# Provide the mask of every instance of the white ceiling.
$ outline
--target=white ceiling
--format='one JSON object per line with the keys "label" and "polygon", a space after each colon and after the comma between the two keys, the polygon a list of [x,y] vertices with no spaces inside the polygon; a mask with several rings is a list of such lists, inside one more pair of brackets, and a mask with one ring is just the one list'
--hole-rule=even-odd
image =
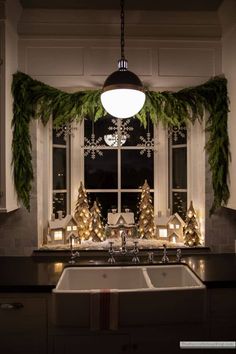
{"label": "white ceiling", "polygon": [[[146,10],[169,11],[216,11],[219,7],[223,0],[125,0],[125,8],[135,10]],[[120,4],[120,0],[19,0],[24,8],[44,8],[51,9],[55,8],[60,9],[100,9],[119,9]]]}

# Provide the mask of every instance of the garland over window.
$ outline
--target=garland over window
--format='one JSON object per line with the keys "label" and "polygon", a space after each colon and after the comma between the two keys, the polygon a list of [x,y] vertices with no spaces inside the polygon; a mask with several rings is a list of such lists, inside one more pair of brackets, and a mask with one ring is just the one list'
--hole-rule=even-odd
{"label": "garland over window", "polygon": [[[155,125],[160,121],[165,127],[172,126],[179,126],[184,123],[199,121],[203,121],[205,110],[207,112],[205,125],[208,139],[205,146],[208,156],[208,160],[212,176],[212,185],[214,193],[214,200],[210,212],[214,212],[216,208],[226,204],[229,198],[228,179],[228,166],[230,157],[227,124],[227,119],[229,108],[229,104],[227,92],[227,80],[223,77],[215,77],[203,84],[192,88],[186,88],[177,92],[164,91],[164,92],[147,91],[145,105],[136,117],[145,127],[147,114]],[[30,195],[32,182],[34,177],[32,163],[32,148],[29,129],[31,119],[40,119],[45,126],[52,116],[54,127],[60,127],[73,121],[80,122],[86,117],[96,120],[105,115],[100,99],[101,90],[90,90],[73,93],[67,93],[40,82],[21,72],[17,72],[13,76],[12,91],[14,99],[12,127],[13,127],[13,142],[12,146],[13,156],[12,160],[15,186],[18,198],[29,211],[30,209]]]}

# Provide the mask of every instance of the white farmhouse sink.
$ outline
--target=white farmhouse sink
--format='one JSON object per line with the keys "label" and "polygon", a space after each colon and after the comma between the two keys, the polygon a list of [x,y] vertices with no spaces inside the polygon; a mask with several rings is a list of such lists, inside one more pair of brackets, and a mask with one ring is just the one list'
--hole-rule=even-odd
{"label": "white farmhouse sink", "polygon": [[191,288],[201,288],[205,286],[202,283],[197,277],[187,266],[181,265],[161,265],[159,266],[154,266],[146,268],[147,273],[153,286],[154,287],[159,289],[162,288],[176,288],[186,289]]}
{"label": "white farmhouse sink", "polygon": [[63,272],[58,282],[55,292],[89,292],[92,290],[117,289],[119,291],[128,291],[132,290],[145,289],[149,288],[150,284],[147,282],[146,277],[141,267],[97,267],[93,268],[89,267],[75,267],[71,268],[66,268]]}
{"label": "white farmhouse sink", "polygon": [[119,267],[114,266],[106,267],[72,267],[64,269],[56,287],[53,291],[53,303],[54,307],[53,316],[55,324],[62,326],[91,327],[91,319],[97,316],[104,311],[104,307],[108,306],[105,311],[106,313],[110,311],[109,318],[117,317],[117,322],[119,327],[147,325],[156,325],[166,323],[193,323],[205,320],[206,295],[205,286],[187,266],[182,264],[178,265],[171,265]]}

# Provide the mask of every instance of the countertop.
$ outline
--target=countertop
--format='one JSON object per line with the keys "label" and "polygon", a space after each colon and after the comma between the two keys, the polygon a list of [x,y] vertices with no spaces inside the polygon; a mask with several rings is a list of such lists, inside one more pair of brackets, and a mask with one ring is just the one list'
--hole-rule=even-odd
{"label": "countertop", "polygon": [[[55,286],[63,270],[68,264],[69,256],[33,256],[31,257],[0,257],[0,292],[51,292]],[[236,287],[236,254],[215,254],[207,253],[203,254],[183,255],[183,262],[189,266],[208,288],[229,288]],[[108,265],[107,260],[107,254],[102,253],[100,256],[82,255],[78,261],[77,266],[100,266]],[[154,265],[160,264],[161,257],[155,256],[155,260]],[[146,265],[146,257],[141,257],[141,265]],[[114,265],[127,265],[127,262],[118,262]],[[170,263],[175,262],[175,256],[170,256]]]}

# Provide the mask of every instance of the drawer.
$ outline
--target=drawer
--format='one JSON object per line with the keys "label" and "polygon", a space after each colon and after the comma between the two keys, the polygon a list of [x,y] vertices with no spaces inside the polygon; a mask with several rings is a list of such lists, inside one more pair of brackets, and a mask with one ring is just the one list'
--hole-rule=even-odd
{"label": "drawer", "polygon": [[13,297],[6,297],[0,296],[0,334],[7,333],[25,333],[25,332],[29,333],[35,331],[35,330],[46,331],[47,325],[46,299],[42,298],[35,298]]}

